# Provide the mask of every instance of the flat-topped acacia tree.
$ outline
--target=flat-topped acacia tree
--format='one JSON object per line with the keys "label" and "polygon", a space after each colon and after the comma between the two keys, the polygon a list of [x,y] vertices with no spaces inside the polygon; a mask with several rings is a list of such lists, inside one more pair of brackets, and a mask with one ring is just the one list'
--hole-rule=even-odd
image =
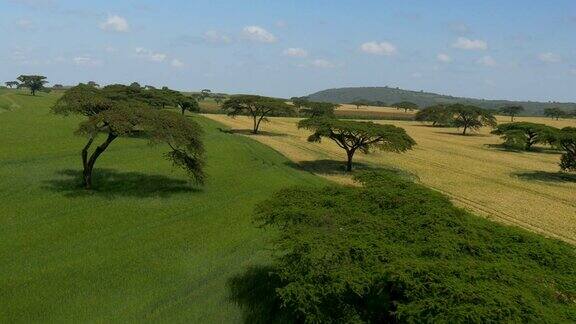
{"label": "flat-topped acacia tree", "polygon": [[516,122],[512,123],[507,123],[498,125],[495,130],[492,131],[492,134],[500,135],[504,140],[506,146],[515,147],[521,146],[525,150],[531,150],[534,145],[542,143],[553,143],[555,139],[558,129],[547,125],[527,122]]}
{"label": "flat-topped acacia tree", "polygon": [[392,125],[378,124],[371,122],[345,121],[332,118],[322,117],[306,119],[299,122],[298,127],[312,131],[314,133],[308,137],[308,142],[320,142],[323,137],[328,138],[335,142],[338,146],[346,151],[347,157],[346,171],[352,171],[353,159],[354,155],[357,150],[367,154],[374,149],[399,153],[409,150],[417,143],[407,134],[403,128],[397,127]]}
{"label": "flat-topped acacia tree", "polygon": [[500,108],[499,111],[503,114],[511,117],[511,122],[514,122],[514,117],[525,110],[524,109],[522,106],[506,106]]}
{"label": "flat-topped acacia tree", "polygon": [[222,110],[227,112],[229,116],[234,117],[243,113],[251,116],[253,120],[253,125],[252,134],[258,134],[259,128],[262,121],[268,121],[267,116],[288,116],[294,114],[294,107],[287,104],[284,100],[254,95],[237,95],[231,97],[223,103]]}
{"label": "flat-topped acacia tree", "polygon": [[392,106],[398,110],[403,109],[405,112],[419,109],[419,106],[416,104],[412,102],[407,101],[404,101],[393,104]]}
{"label": "flat-topped acacia tree", "polygon": [[453,120],[453,113],[448,109],[446,105],[440,104],[427,107],[418,111],[415,116],[415,120],[423,122],[431,122],[433,127],[446,127],[452,124]]}
{"label": "flat-topped acacia tree", "polygon": [[41,91],[46,90],[45,85],[45,84],[50,83],[46,80],[46,76],[34,75],[21,75],[16,79],[21,82],[18,85],[19,88],[27,88],[30,90],[31,94],[35,96],[37,91]]}
{"label": "flat-topped acacia tree", "polygon": [[[81,84],[70,89],[58,100],[52,109],[54,113],[62,115],[81,115],[88,118],[80,123],[77,133],[87,136],[87,142],[81,151],[83,170],[83,184],[86,189],[92,189],[92,176],[94,165],[99,157],[113,141],[120,137],[144,134],[153,143],[164,143],[168,145],[170,150],[165,156],[169,161],[187,171],[190,177],[199,184],[203,184],[205,176],[203,171],[204,159],[204,148],[201,140],[202,130],[198,124],[172,112],[153,108],[149,103],[149,97],[144,96],[141,89],[119,85],[108,86],[101,89]],[[89,151],[94,142],[101,133],[106,139],[89,154]]]}
{"label": "flat-topped acacia tree", "polygon": [[476,130],[484,126],[495,127],[497,123],[495,118],[491,112],[485,109],[470,105],[458,104],[453,104],[448,106],[448,108],[453,114],[453,120],[452,124],[457,127],[463,129],[462,135],[466,135],[467,129],[474,129]]}

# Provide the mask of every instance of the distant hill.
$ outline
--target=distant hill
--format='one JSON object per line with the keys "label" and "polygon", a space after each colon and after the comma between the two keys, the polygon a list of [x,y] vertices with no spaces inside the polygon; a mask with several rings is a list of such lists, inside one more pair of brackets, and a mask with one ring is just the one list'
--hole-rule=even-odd
{"label": "distant hill", "polygon": [[390,105],[397,102],[404,101],[409,101],[417,104],[421,107],[442,103],[463,103],[475,105],[487,109],[497,109],[503,106],[510,105],[522,105],[525,109],[524,115],[542,115],[545,108],[557,107],[567,111],[571,111],[576,110],[576,103],[564,103],[550,102],[544,103],[540,102],[524,101],[491,100],[457,97],[432,93],[428,92],[405,90],[397,88],[383,87],[352,87],[350,88],[343,88],[329,89],[314,93],[308,96],[309,100],[313,101],[343,103],[348,103],[358,100],[364,100],[372,102],[379,101],[384,102]]}

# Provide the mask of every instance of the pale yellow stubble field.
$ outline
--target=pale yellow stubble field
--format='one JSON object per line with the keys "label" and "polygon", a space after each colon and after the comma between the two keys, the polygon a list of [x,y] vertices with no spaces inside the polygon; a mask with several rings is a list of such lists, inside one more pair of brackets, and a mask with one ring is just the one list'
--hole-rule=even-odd
{"label": "pale yellow stubble field", "polygon": [[[392,124],[405,128],[418,144],[413,150],[404,154],[377,152],[369,155],[357,154],[354,161],[377,166],[397,168],[413,174],[424,184],[450,196],[455,203],[480,215],[502,222],[515,225],[574,243],[576,243],[576,177],[562,178],[558,176],[559,155],[551,153],[511,152],[501,150],[490,145],[502,143],[498,137],[489,134],[490,130],[485,128],[471,136],[459,136],[457,129],[427,127],[417,122],[407,121],[382,121],[375,122]],[[345,153],[331,141],[326,140],[319,144],[306,142],[309,131],[296,129],[297,118],[271,118],[271,122],[263,125],[262,130],[269,133],[252,137],[272,147],[291,160],[324,177],[342,183],[352,183],[348,176],[333,170],[333,163],[327,169],[317,160],[331,160],[344,161]],[[250,129],[251,121],[245,117],[230,118],[224,115],[206,115],[234,129]],[[576,126],[576,120],[566,120],[554,121],[544,118],[524,117],[515,120],[545,123],[558,127]],[[509,121],[509,117],[499,117],[499,121]]]}

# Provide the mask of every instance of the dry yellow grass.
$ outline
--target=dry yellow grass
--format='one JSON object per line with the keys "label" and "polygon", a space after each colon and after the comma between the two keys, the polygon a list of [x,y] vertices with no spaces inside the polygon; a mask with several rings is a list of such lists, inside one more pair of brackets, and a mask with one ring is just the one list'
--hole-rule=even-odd
{"label": "dry yellow grass", "polygon": [[[483,129],[473,136],[459,136],[456,129],[428,127],[416,122],[406,121],[376,121],[380,123],[389,123],[405,128],[418,144],[413,151],[403,154],[377,152],[369,155],[357,154],[354,161],[376,166],[397,168],[412,173],[424,184],[448,195],[458,205],[486,217],[576,243],[576,176],[561,177],[558,173],[559,154],[555,153],[512,152],[499,149],[491,145],[502,143],[498,137],[489,134],[489,129]],[[334,170],[334,164],[326,161],[344,161],[345,153],[328,139],[319,144],[305,141],[310,132],[296,129],[296,118],[271,118],[271,122],[262,126],[262,130],[268,132],[253,138],[272,147],[293,161],[317,174],[342,183],[351,183],[349,176]],[[245,117],[232,118],[222,115],[209,115],[208,117],[218,121],[234,129],[250,129],[251,121]],[[525,117],[515,120],[545,123],[558,127],[576,126],[576,120],[553,121],[545,118]],[[509,117],[499,117],[499,121],[508,121]]]}

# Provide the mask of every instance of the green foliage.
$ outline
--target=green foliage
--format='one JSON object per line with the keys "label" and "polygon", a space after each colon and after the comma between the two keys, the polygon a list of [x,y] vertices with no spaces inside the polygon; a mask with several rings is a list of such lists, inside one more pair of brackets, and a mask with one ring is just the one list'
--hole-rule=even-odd
{"label": "green foliage", "polygon": [[299,187],[282,190],[258,206],[255,220],[260,226],[276,228],[278,237],[274,242],[275,262],[268,272],[276,287],[274,296],[259,296],[262,301],[279,298],[285,312],[292,312],[293,321],[316,323],[365,323],[372,322],[429,323],[541,322],[545,323],[576,322],[576,251],[572,246],[515,228],[501,225],[472,215],[452,205],[448,198],[437,192],[403,179],[395,174],[371,171],[357,175],[364,187],[329,186],[322,189]]}
{"label": "green foliage", "polygon": [[376,124],[372,122],[347,121],[324,117],[301,120],[297,127],[312,131],[314,133],[308,137],[308,142],[320,142],[323,137],[329,138],[347,152],[347,171],[352,171],[352,163],[354,154],[358,150],[366,154],[375,149],[399,153],[404,152],[411,149],[416,143],[402,128],[391,125]]}
{"label": "green foliage", "polygon": [[349,103],[356,100],[365,100],[373,103],[377,101],[391,103],[403,101],[409,101],[415,103],[421,107],[426,107],[441,104],[447,105],[459,103],[477,106],[484,109],[497,109],[504,106],[523,106],[525,110],[525,115],[541,115],[544,108],[558,107],[567,111],[576,109],[576,103],[541,102],[523,101],[492,100],[458,97],[427,92],[406,90],[390,87],[352,87],[346,88],[327,89],[310,95],[307,97],[311,101],[341,103],[339,104]]}
{"label": "green foliage", "polygon": [[562,170],[567,171],[576,171],[576,127],[565,127],[557,133],[556,145],[564,151],[561,158],[560,166]]}
{"label": "green foliage", "polygon": [[33,75],[21,75],[16,79],[21,82],[18,85],[19,88],[28,88],[31,92],[32,95],[36,95],[36,92],[41,91],[49,91],[44,85],[48,83],[45,76]]}
{"label": "green foliage", "polygon": [[534,145],[539,144],[550,144],[554,142],[558,130],[556,128],[542,124],[526,122],[515,122],[513,123],[507,123],[498,125],[495,130],[492,131],[492,134],[500,135],[504,139],[506,147],[519,148],[526,150],[531,150]]}
{"label": "green foliage", "polygon": [[303,102],[299,102],[300,111],[304,116],[309,117],[330,117],[332,118],[336,116],[334,110],[340,105],[336,104],[323,102],[314,102],[307,101]]}
{"label": "green foliage", "polygon": [[5,85],[10,88],[17,87],[18,87],[20,83],[17,81],[9,81],[5,82]]}
{"label": "green foliage", "polygon": [[[202,132],[199,125],[194,122],[167,111],[152,109],[149,104],[150,98],[146,90],[132,86],[113,85],[107,86],[100,90],[92,86],[82,84],[67,91],[56,103],[52,109],[54,113],[64,115],[76,114],[88,117],[85,121],[81,123],[76,133],[87,135],[88,141],[82,152],[82,156],[84,172],[84,183],[87,189],[91,189],[92,170],[97,159],[117,137],[146,134],[152,143],[166,143],[172,150],[166,155],[174,164],[186,170],[197,183],[203,183],[205,178],[203,169],[204,151],[201,139]],[[88,151],[93,143],[100,133],[106,133],[108,138],[88,156]]]}
{"label": "green foliage", "polygon": [[419,109],[419,106],[416,104],[412,102],[407,101],[403,101],[394,104],[391,106],[399,110],[402,109],[406,112],[408,111],[417,110]]}
{"label": "green foliage", "polygon": [[357,110],[358,109],[362,106],[367,106],[371,103],[369,101],[365,100],[355,100],[349,103],[350,104],[356,106]]}
{"label": "green foliage", "polygon": [[567,116],[567,113],[563,110],[561,108],[555,107],[553,108],[548,108],[544,109],[544,115],[548,117],[550,117],[557,120],[560,118]]}
{"label": "green foliage", "polygon": [[448,109],[446,105],[435,105],[420,110],[416,113],[415,120],[425,122],[431,122],[433,126],[443,127],[447,127],[451,125],[453,121],[453,114],[450,109]]}
{"label": "green foliage", "polygon": [[466,131],[469,129],[478,129],[485,126],[494,127],[497,125],[496,120],[491,111],[474,106],[461,104],[448,105],[448,109],[453,113],[453,119],[452,124],[456,127],[463,129],[462,135],[466,135]]}
{"label": "green foliage", "polygon": [[266,122],[268,121],[267,116],[289,116],[294,114],[294,110],[292,106],[287,104],[284,100],[273,98],[254,95],[237,95],[231,97],[223,103],[222,110],[227,112],[229,116],[236,116],[242,114],[247,114],[253,118],[253,134],[257,134],[262,121]]}
{"label": "green foliage", "polygon": [[513,122],[515,116],[524,111],[524,108],[521,106],[507,106],[499,108],[499,112],[501,113],[511,117],[511,122]]}

